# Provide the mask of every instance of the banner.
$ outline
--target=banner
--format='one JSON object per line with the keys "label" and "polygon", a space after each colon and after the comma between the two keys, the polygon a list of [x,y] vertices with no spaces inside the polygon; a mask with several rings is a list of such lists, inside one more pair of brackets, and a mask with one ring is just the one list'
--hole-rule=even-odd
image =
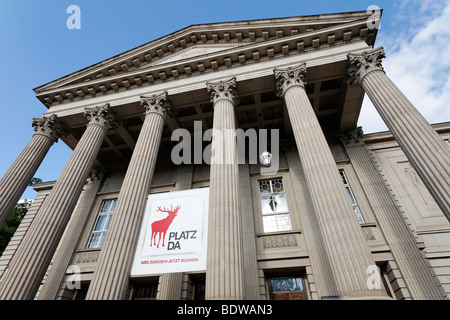
{"label": "banner", "polygon": [[157,274],[180,272],[201,271],[206,271],[207,228],[209,193],[209,188],[187,190],[149,195],[145,211],[131,272],[131,276],[141,276]]}

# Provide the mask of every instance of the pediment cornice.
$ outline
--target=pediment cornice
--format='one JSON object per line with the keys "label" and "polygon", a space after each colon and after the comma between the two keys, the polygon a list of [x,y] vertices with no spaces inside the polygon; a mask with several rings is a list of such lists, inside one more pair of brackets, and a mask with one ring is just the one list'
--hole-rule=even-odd
{"label": "pediment cornice", "polygon": [[248,21],[199,25],[191,26],[71,74],[34,89],[38,99],[48,107],[73,101],[121,91],[203,73],[224,68],[229,68],[241,65],[310,51],[355,41],[366,40],[369,44],[373,43],[377,31],[368,29],[366,23],[369,16],[365,11],[341,14]]}

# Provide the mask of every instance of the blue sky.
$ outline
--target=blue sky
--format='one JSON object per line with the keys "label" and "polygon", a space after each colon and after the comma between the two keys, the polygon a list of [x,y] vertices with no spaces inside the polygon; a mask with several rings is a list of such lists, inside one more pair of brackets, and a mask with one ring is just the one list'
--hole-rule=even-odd
{"label": "blue sky", "polygon": [[[384,46],[387,56],[383,64],[388,75],[423,114],[430,123],[450,121],[450,107],[446,106],[450,99],[450,11],[450,1],[429,0],[359,1],[282,1],[252,0],[202,1],[198,0],[184,1],[167,0],[163,1],[110,1],[90,0],[50,1],[0,0],[0,106],[3,118],[0,128],[0,167],[0,178],[4,174],[29,141],[34,132],[31,126],[32,117],[41,117],[47,109],[36,98],[31,89],[193,24],[319,14],[365,10],[375,4],[384,10],[376,46]],[[60,141],[52,147],[35,176],[45,181],[57,180],[72,151]],[[360,123],[366,133],[387,130],[368,99],[364,100]],[[70,5],[78,5],[81,10],[81,30],[69,30],[65,23],[70,15],[65,12]],[[33,199],[36,193],[32,188],[28,188],[22,198]]]}

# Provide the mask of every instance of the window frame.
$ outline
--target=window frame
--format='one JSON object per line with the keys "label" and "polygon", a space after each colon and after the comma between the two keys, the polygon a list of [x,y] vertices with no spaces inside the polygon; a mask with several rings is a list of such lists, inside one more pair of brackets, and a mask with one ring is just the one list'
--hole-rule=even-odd
{"label": "window frame", "polygon": [[158,290],[158,282],[150,281],[152,282],[138,283],[134,284],[131,296],[131,300],[136,300],[134,301],[143,300],[157,300]]}
{"label": "window frame", "polygon": [[[290,273],[280,273],[282,274],[265,275],[265,279],[267,287],[266,292],[267,296],[269,300],[292,300],[290,299],[299,300],[307,300],[311,299],[310,294],[310,290],[306,278],[306,274]],[[296,279],[293,281],[297,282],[297,279],[300,280],[301,290],[273,290],[272,284],[272,280],[276,280],[275,279],[279,280],[288,279]]]}
{"label": "window frame", "polygon": [[354,213],[360,225],[362,225],[366,223],[360,207],[353,191],[351,186],[350,185],[347,174],[343,168],[342,168],[338,170],[345,189],[348,196],[351,204],[353,208]]}
{"label": "window frame", "polygon": [[[96,218],[88,238],[86,249],[101,249],[103,245],[106,235],[108,231],[109,227],[115,208],[117,204],[117,198],[105,198],[107,199],[102,199],[100,203],[100,207],[97,211]],[[114,202],[113,210],[111,210],[111,204],[108,211],[103,211],[106,202]],[[103,223],[104,227],[106,224],[106,229],[104,228],[96,230],[99,225],[100,219],[106,216],[106,220]],[[96,235],[101,235],[96,240],[96,246],[91,246],[93,240]]]}
{"label": "window frame", "polygon": [[[258,191],[259,211],[260,211],[262,226],[262,232],[265,233],[281,232],[288,231],[293,231],[293,225],[291,215],[291,211],[287,195],[286,186],[286,179],[281,176],[274,177],[263,179],[257,179]],[[271,213],[263,213],[262,197],[275,196],[283,195],[285,203],[287,210],[282,210],[277,212]],[[266,224],[264,218],[273,217],[282,217],[282,216],[286,217],[286,224],[289,223],[288,229],[279,226],[278,221],[279,220],[275,220],[275,230],[274,230]],[[261,193],[261,182],[265,181],[270,181],[270,192],[266,193]],[[272,185],[274,180],[281,180],[283,187],[283,191],[275,191]]]}

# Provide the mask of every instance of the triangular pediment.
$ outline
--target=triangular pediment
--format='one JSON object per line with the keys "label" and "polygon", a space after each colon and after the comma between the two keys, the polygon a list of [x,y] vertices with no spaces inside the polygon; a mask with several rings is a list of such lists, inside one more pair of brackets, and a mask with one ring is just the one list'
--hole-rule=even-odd
{"label": "triangular pediment", "polygon": [[367,29],[366,22],[370,15],[365,11],[349,13],[244,21],[198,25],[191,26],[118,55],[34,89],[38,97],[46,106],[94,96],[158,81],[164,81],[169,78],[201,72],[209,68],[238,65],[267,56],[271,57],[288,53],[293,50],[301,51],[307,48],[333,42],[348,41],[355,37],[366,37],[376,33]]}
{"label": "triangular pediment", "polygon": [[184,49],[153,62],[149,62],[148,66],[154,66],[178,61],[186,59],[194,58],[200,56],[235,48],[243,44],[235,43],[233,44],[198,44],[189,48]]}

